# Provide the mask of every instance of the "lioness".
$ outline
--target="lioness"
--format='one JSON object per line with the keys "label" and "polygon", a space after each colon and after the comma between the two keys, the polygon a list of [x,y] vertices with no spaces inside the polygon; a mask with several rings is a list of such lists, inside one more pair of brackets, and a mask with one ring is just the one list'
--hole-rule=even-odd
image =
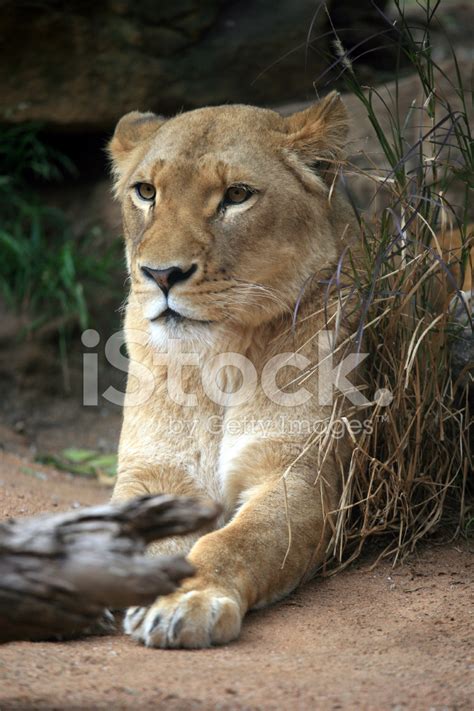
{"label": "lioness", "polygon": [[[194,110],[167,120],[151,113],[132,112],[120,119],[110,144],[116,194],[121,202],[131,287],[125,322],[130,366],[119,454],[119,472],[113,496],[116,502],[144,494],[161,492],[211,498],[223,505],[218,528],[200,537],[175,538],[155,547],[161,553],[186,553],[198,572],[176,593],[158,600],[150,607],[129,609],[124,624],[126,633],[152,647],[200,647],[229,642],[239,635],[243,616],[251,608],[262,607],[285,596],[320,566],[332,530],[327,514],[337,508],[342,470],[351,453],[347,437],[335,437],[331,450],[322,457],[320,447],[308,446],[308,424],[332,417],[333,364],[323,378],[314,364],[330,357],[335,312],[325,308],[325,283],[355,231],[351,214],[335,188],[336,165],[343,152],[348,127],[346,113],[338,94],[334,93],[307,109],[285,118],[272,111],[239,104]],[[338,343],[349,333],[349,324],[339,318]],[[218,378],[208,374],[211,360]]]}

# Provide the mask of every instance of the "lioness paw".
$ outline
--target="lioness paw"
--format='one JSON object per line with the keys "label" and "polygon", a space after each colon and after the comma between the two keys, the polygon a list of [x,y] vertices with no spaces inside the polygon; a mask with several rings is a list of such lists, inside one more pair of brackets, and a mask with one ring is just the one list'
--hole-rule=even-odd
{"label": "lioness paw", "polygon": [[236,601],[222,592],[205,590],[200,591],[192,590],[160,598],[150,607],[136,607],[128,609],[124,622],[124,631],[149,647],[168,648],[202,648],[217,644],[224,644],[238,637],[240,631],[242,618],[239,607]]}

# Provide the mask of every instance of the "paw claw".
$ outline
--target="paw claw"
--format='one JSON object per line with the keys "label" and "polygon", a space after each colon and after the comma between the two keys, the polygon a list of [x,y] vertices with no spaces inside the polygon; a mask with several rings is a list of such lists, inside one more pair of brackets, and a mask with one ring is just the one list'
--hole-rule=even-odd
{"label": "paw claw", "polygon": [[161,622],[161,615],[159,614],[157,614],[153,620],[150,627],[149,632],[151,634]]}
{"label": "paw claw", "polygon": [[134,634],[138,629],[146,615],[149,608],[143,607],[134,607],[128,609],[125,616],[123,625],[125,633],[134,636]]}
{"label": "paw claw", "polygon": [[173,640],[177,639],[183,627],[184,623],[184,617],[180,617],[174,621],[171,631],[171,639]]}

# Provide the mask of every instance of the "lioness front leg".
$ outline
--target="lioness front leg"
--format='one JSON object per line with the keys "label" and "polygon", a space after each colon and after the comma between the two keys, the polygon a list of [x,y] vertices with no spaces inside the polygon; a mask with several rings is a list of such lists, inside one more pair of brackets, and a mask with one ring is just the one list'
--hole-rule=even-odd
{"label": "lioness front leg", "polygon": [[[288,508],[286,512],[283,481],[279,479],[253,488],[250,497],[231,522],[224,527],[200,538],[193,547],[188,557],[197,570],[196,576],[186,581],[178,592],[159,599],[146,611],[137,609],[129,618],[129,634],[151,647],[172,648],[181,647],[196,648],[229,642],[238,636],[245,613],[251,608],[262,606],[283,597],[295,588],[311,567],[321,560],[328,534],[324,521],[320,488],[307,477],[294,473],[287,484]],[[288,519],[291,526],[291,545],[289,551]]]}
{"label": "lioness front leg", "polygon": [[[111,500],[114,503],[124,502],[139,496],[165,494],[192,497],[198,499],[208,499],[196,485],[178,469],[174,469],[168,466],[161,467],[157,466],[147,467],[143,466],[139,468],[126,467],[119,472]],[[186,555],[200,535],[198,532],[182,536],[173,536],[152,543],[148,549],[151,555]]]}
{"label": "lioness front leg", "polygon": [[[136,497],[152,494],[172,494],[178,496],[190,496],[196,498],[206,498],[190,479],[184,476],[181,471],[168,467],[155,466],[151,467],[142,466],[137,468],[125,467],[119,472],[112,497],[112,502],[117,503],[127,501]],[[185,535],[168,537],[150,544],[147,551],[151,555],[158,555],[173,556],[178,555],[187,556],[200,534],[195,533]],[[137,636],[143,622],[152,608],[147,607],[131,607],[125,613],[123,625],[125,633],[133,636]]]}

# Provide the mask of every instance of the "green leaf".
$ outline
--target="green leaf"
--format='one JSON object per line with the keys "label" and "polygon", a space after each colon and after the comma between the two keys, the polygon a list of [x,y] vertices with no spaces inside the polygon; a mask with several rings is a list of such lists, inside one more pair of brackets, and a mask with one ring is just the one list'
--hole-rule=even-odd
{"label": "green leaf", "polygon": [[115,477],[117,468],[117,458],[116,454],[106,453],[101,453],[94,450],[81,449],[77,448],[67,448],[58,455],[49,453],[48,454],[40,455],[35,459],[41,463],[51,465],[61,470],[66,471],[81,476],[98,478],[101,481],[111,480]]}

